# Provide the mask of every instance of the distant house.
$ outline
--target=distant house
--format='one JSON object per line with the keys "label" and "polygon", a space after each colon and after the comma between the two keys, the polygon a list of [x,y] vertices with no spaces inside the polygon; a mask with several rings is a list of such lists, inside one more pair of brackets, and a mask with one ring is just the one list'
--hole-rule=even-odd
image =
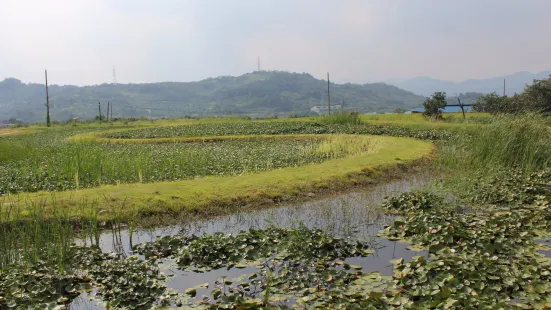
{"label": "distant house", "polygon": [[0,121],[0,128],[8,128],[14,126],[16,125],[14,124],[9,123],[6,121]]}
{"label": "distant house", "polygon": [[[321,115],[324,114],[328,114],[329,110],[329,107],[327,106],[313,106],[310,111]],[[331,107],[331,111],[339,111],[342,109],[342,105],[332,105]]]}
{"label": "distant house", "polygon": [[[442,112],[445,113],[452,113],[461,112],[461,108],[459,107],[455,107],[446,107],[442,109]],[[418,108],[415,108],[409,111],[412,113],[420,113],[424,112],[424,108],[422,107]],[[468,106],[464,106],[465,112],[470,112],[472,111],[472,107]]]}

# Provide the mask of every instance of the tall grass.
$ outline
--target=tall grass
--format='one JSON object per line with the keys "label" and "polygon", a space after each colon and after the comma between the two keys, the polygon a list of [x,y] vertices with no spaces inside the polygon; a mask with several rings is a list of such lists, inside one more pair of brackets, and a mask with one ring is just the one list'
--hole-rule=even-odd
{"label": "tall grass", "polygon": [[320,117],[320,122],[330,124],[344,124],[357,125],[362,124],[362,122],[357,112],[338,111],[338,112],[328,115]]}
{"label": "tall grass", "polygon": [[[431,123],[430,119],[423,116],[422,113],[418,113],[404,114],[395,113],[391,114],[365,114],[360,116],[363,121],[376,121],[394,123],[392,122],[405,123]],[[457,122],[461,123],[468,122],[487,122],[490,118],[490,114],[486,113],[482,113],[470,112],[466,113],[466,120],[464,120],[461,112],[455,112],[451,113],[443,113],[443,122]]]}
{"label": "tall grass", "polygon": [[16,159],[22,158],[28,155],[28,148],[22,143],[18,141],[11,137],[0,138],[0,162]]}
{"label": "tall grass", "polygon": [[318,144],[314,144],[307,147],[301,152],[303,156],[321,156],[325,158],[340,158],[348,156],[358,155],[364,153],[373,153],[378,151],[384,143],[382,137],[370,136],[344,135],[335,135],[330,137],[326,140]]}
{"label": "tall grass", "polygon": [[468,196],[471,191],[475,189],[477,177],[491,178],[501,172],[514,169],[526,174],[550,167],[551,163],[551,131],[545,118],[535,114],[506,116],[497,117],[490,123],[475,130],[466,131],[455,140],[445,142],[440,145],[440,155],[438,160],[439,166],[448,177],[448,185],[458,196]]}
{"label": "tall grass", "polygon": [[97,201],[72,201],[80,207],[81,216],[72,218],[65,204],[56,202],[54,194],[51,198],[53,202],[47,204],[46,201],[39,201],[26,199],[21,196],[13,195],[0,197],[0,270],[10,265],[30,265],[42,262],[56,266],[61,270],[71,261],[71,245],[77,240],[83,240],[88,244],[87,240],[89,237],[89,245],[98,245],[100,233],[99,209]]}
{"label": "tall grass", "polygon": [[467,151],[467,163],[472,166],[483,168],[493,167],[498,168],[519,168],[527,172],[531,172],[537,170],[548,167],[551,162],[551,132],[544,117],[534,114],[511,116],[499,117],[485,127],[469,136],[464,136],[463,140],[461,144]]}
{"label": "tall grass", "polygon": [[[0,269],[11,264],[32,264],[40,261],[56,264],[63,270],[63,264],[69,256],[68,250],[73,241],[74,232],[72,225],[67,217],[67,213],[59,207],[46,211],[45,204],[38,202],[28,202],[24,211],[20,211],[21,202],[11,196],[4,196],[0,200]],[[52,214],[46,219],[46,214]]]}

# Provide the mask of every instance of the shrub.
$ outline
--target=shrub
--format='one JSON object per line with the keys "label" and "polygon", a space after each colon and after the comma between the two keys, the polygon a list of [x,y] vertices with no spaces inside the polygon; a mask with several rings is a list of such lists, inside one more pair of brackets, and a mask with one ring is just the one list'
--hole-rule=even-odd
{"label": "shrub", "polygon": [[446,96],[446,92],[435,92],[431,97],[426,99],[423,103],[424,109],[423,115],[433,120],[442,119],[442,109],[447,105]]}

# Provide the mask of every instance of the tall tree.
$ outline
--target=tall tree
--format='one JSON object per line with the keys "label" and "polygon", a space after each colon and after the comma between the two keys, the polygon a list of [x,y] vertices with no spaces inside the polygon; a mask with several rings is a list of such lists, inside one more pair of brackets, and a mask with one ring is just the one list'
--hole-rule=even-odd
{"label": "tall tree", "polygon": [[423,104],[424,108],[423,115],[430,118],[434,120],[441,119],[442,117],[442,109],[447,105],[446,98],[446,92],[435,92],[431,97],[426,99]]}

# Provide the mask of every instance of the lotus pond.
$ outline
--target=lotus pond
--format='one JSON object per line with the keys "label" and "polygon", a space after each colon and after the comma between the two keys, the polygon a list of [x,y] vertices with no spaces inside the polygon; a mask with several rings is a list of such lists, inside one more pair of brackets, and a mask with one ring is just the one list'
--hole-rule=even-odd
{"label": "lotus pond", "polygon": [[110,184],[135,183],[149,183],[163,181],[176,181],[207,176],[227,176],[251,173],[288,167],[294,167],[322,162],[328,160],[361,153],[376,152],[378,148],[378,138],[365,136],[336,136],[298,137],[290,136],[285,139],[271,140],[235,140],[208,142],[157,144],[116,144],[72,143],[63,140],[72,133],[59,133],[53,135],[44,133],[0,140],[0,144],[4,144],[13,151],[3,154],[4,160],[0,161],[0,196],[22,192],[51,191],[59,191],[93,187]]}
{"label": "lotus pond", "polygon": [[206,124],[198,124],[147,128],[119,131],[99,135],[98,136],[115,139],[145,139],[187,137],[218,136],[243,135],[271,135],[294,134],[358,134],[385,135],[407,137],[413,137],[421,139],[447,139],[454,135],[450,131],[425,128],[414,129],[396,126],[372,125],[362,123],[352,124],[334,124],[321,122],[307,121],[273,121],[267,122],[257,121],[255,122],[242,122]]}
{"label": "lotus pond", "polygon": [[[493,163],[492,170],[466,174],[467,183],[443,183],[431,172],[344,196],[308,202],[302,205],[235,213],[221,217],[184,220],[177,225],[146,230],[135,227],[133,222],[115,222],[110,231],[101,231],[100,212],[81,221],[77,232],[61,206],[45,217],[39,204],[21,221],[0,217],[0,309],[96,309],[190,308],[195,309],[545,309],[551,307],[551,269],[549,233],[551,229],[551,170],[545,169],[529,174],[527,168],[542,167],[547,161],[541,147],[547,145],[544,140],[522,144],[526,139],[527,128],[515,132],[516,125],[501,139],[478,137],[473,144],[454,144],[449,133],[359,124],[349,125],[290,121],[271,127],[274,122],[214,124],[207,128],[181,126],[100,133],[75,129],[48,135],[36,134],[14,140],[10,137],[0,139],[0,163],[21,165],[12,172],[23,170],[25,160],[35,160],[43,170],[53,167],[52,173],[58,173],[66,165],[67,186],[86,187],[119,181],[120,176],[109,178],[102,177],[120,169],[102,169],[129,154],[125,161],[133,161],[127,182],[153,182],[151,171],[162,170],[160,180],[167,174],[178,179],[172,167],[180,166],[174,154],[194,150],[203,157],[214,151],[228,157],[223,173],[245,173],[256,165],[236,166],[235,153],[245,156],[249,151],[259,170],[273,168],[273,162],[283,158],[281,165],[306,165],[366,151],[361,143],[343,143],[360,147],[346,147],[319,134],[354,133],[384,134],[441,140],[440,150],[450,156],[438,163],[451,165],[458,174],[461,160],[483,143],[487,163]],[[290,134],[317,134],[318,139],[278,139],[275,148],[269,139],[224,141],[214,143],[154,144],[154,139],[177,137],[245,135],[283,135]],[[107,154],[108,161],[93,160],[88,171],[96,171],[89,180],[67,162],[42,166],[40,156],[74,158],[76,153],[63,153],[70,148],[82,148],[82,155]],[[66,139],[78,134],[122,140],[112,144],[100,140],[77,143]],[[377,149],[374,137],[364,136],[369,150]],[[487,153],[496,148],[491,141],[500,141],[505,152]],[[161,158],[149,166],[140,164],[144,158]],[[0,206],[9,213],[13,205],[9,200]],[[218,145],[231,150],[227,152],[211,148]],[[503,132],[497,120],[490,125]],[[136,139],[151,139],[135,146]],[[514,158],[513,166],[505,158]],[[319,193],[307,193],[313,199]],[[166,160],[166,170],[159,169]]]}
{"label": "lotus pond", "polygon": [[[443,308],[480,309],[497,307],[514,309],[546,308],[551,290],[551,261],[544,255],[548,249],[543,239],[550,228],[551,171],[542,171],[527,178],[515,173],[505,172],[495,179],[479,179],[475,195],[468,201],[459,196],[451,200],[435,193],[414,190],[424,185],[423,178],[383,186],[370,193],[360,193],[301,205],[241,214],[147,231],[119,230],[101,235],[91,248],[87,238],[70,247],[71,262],[49,266],[38,261],[27,265],[5,266],[0,274],[1,300],[5,306],[22,307],[33,305],[79,309],[99,307],[120,308],[182,307],[186,308],[235,309],[335,308],[346,309]],[[392,196],[383,201],[383,196]]]}

